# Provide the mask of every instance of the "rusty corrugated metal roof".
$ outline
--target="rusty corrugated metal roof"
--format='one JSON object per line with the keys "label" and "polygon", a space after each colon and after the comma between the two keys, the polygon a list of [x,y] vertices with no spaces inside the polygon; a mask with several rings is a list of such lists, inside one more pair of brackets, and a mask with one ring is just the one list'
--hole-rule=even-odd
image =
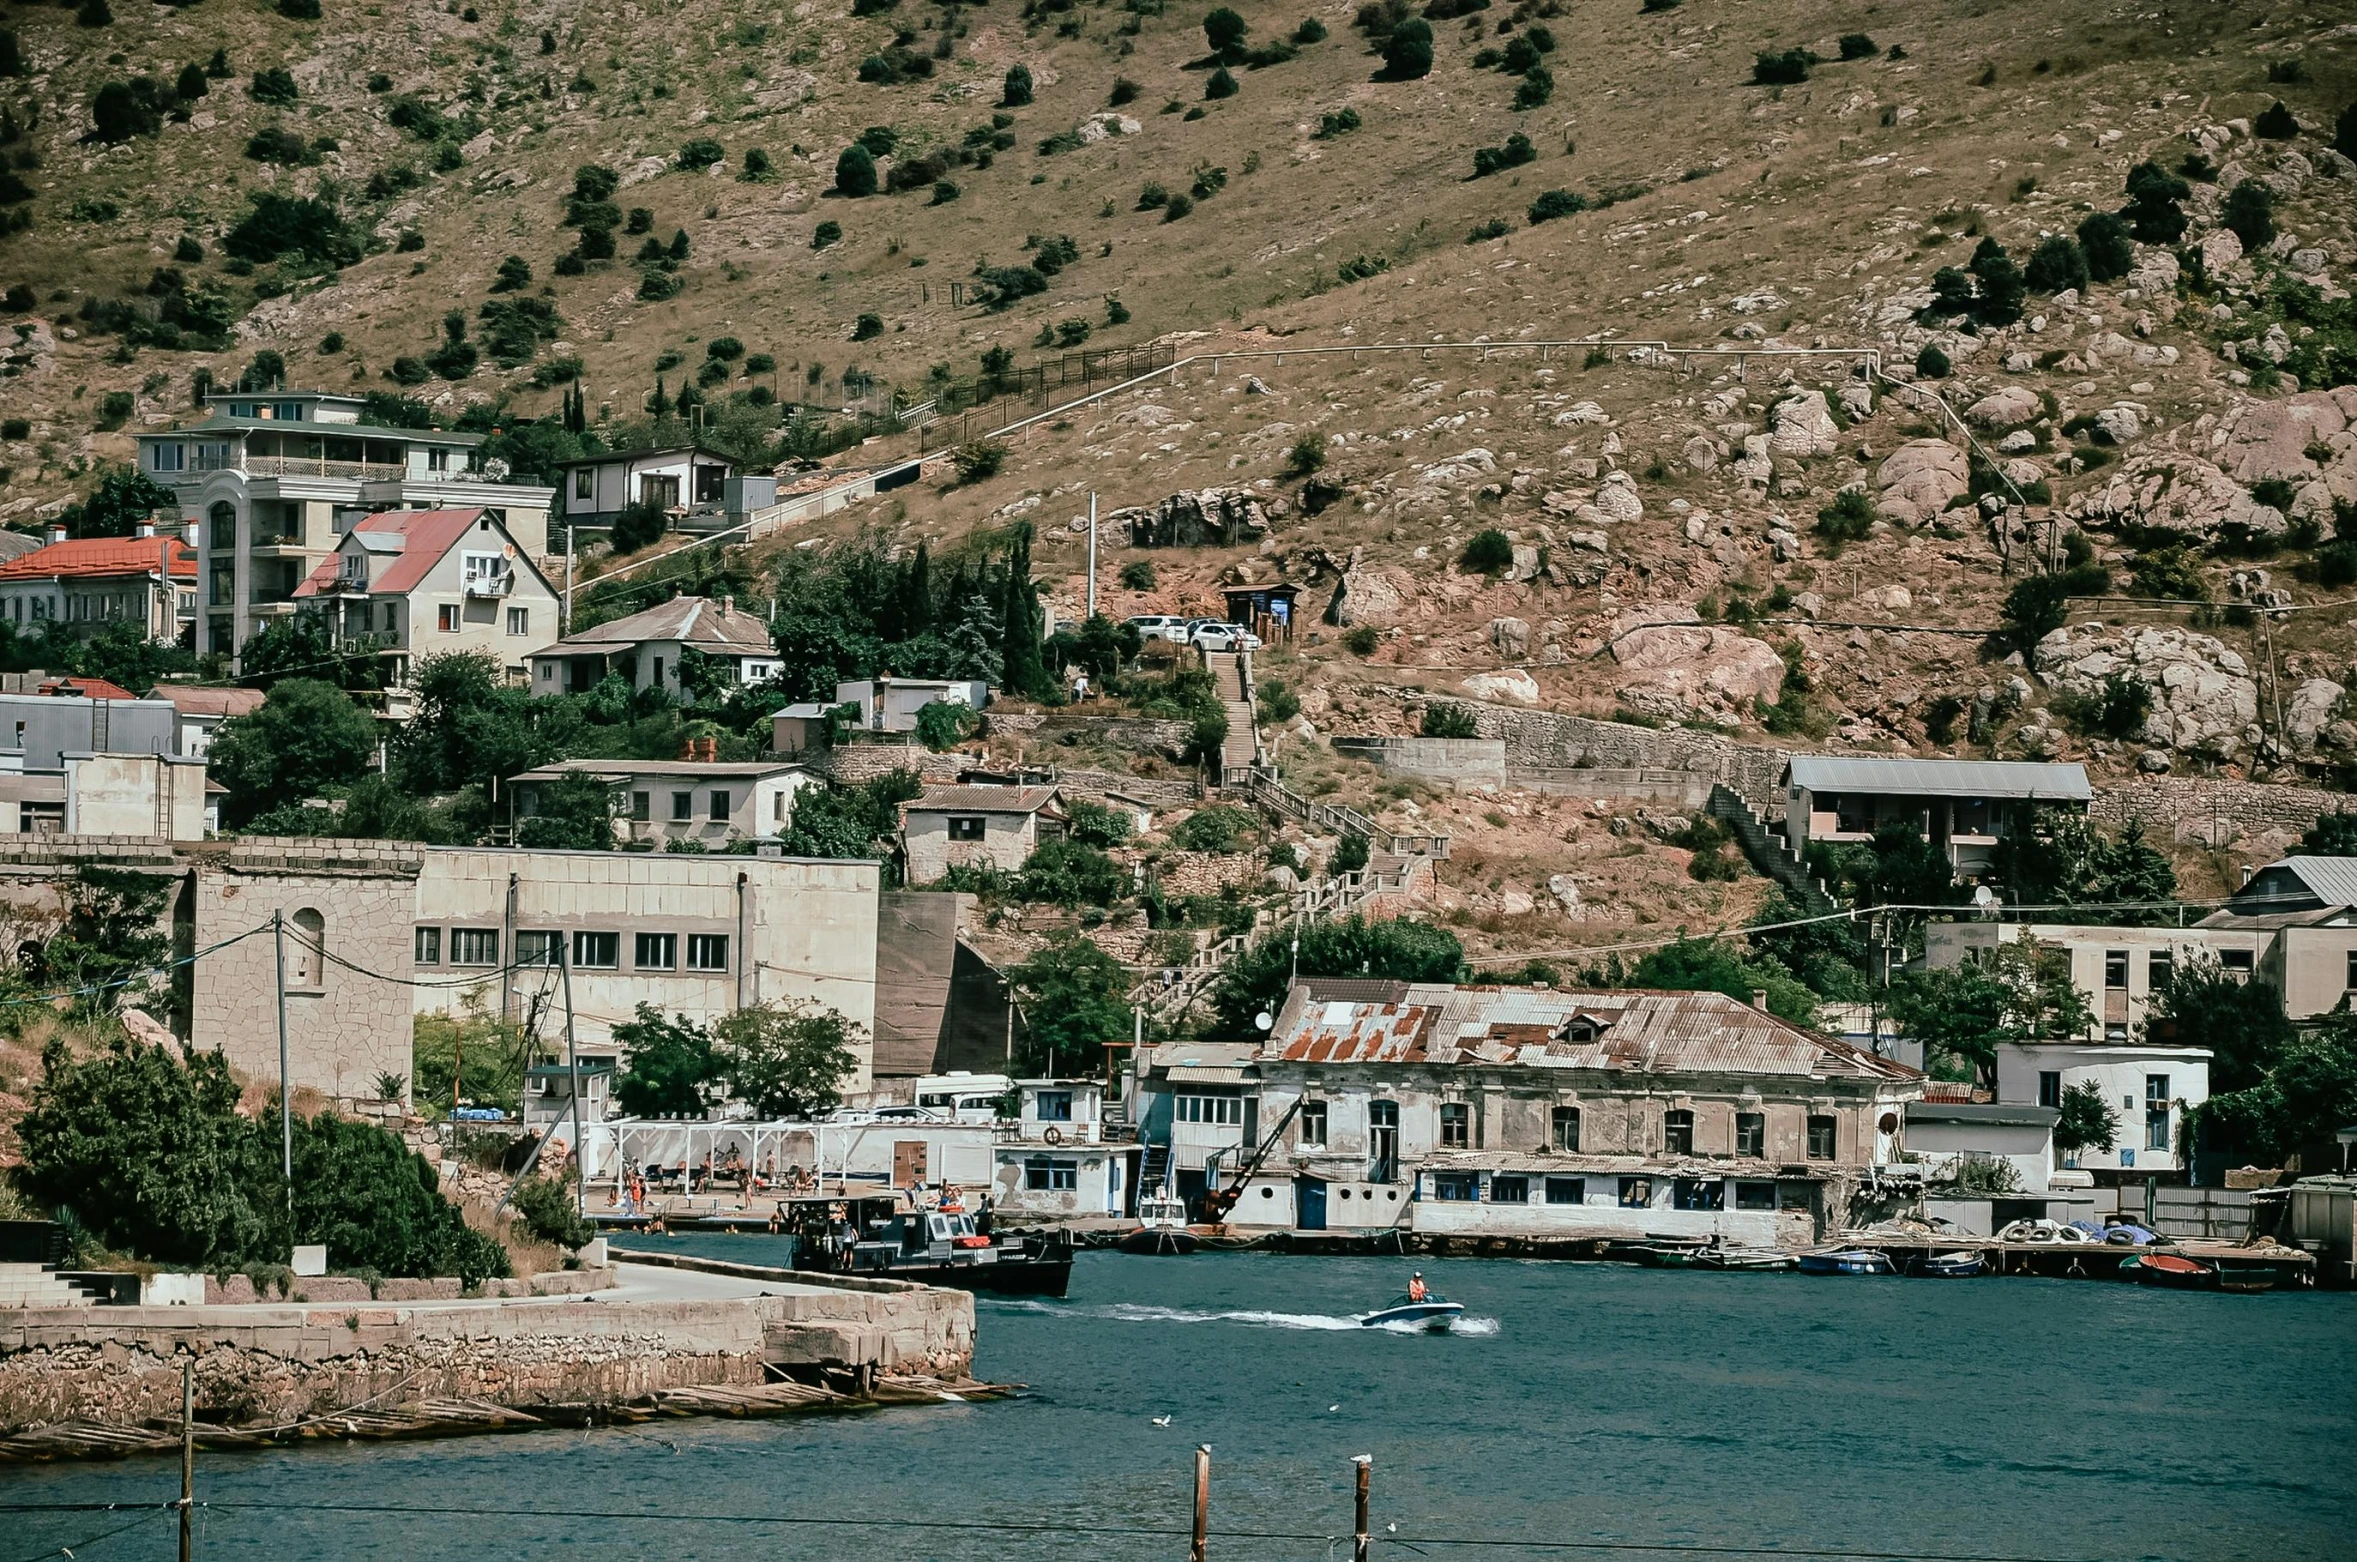
{"label": "rusty corrugated metal roof", "polygon": [[1917,1071],[1828,1036],[1803,1029],[1716,992],[1571,991],[1416,984],[1394,1002],[1357,1002],[1310,993],[1283,1035],[1272,1036],[1266,1056],[1295,1062],[1477,1064],[1670,1074],[1751,1074],[1782,1077],[1918,1078]]}

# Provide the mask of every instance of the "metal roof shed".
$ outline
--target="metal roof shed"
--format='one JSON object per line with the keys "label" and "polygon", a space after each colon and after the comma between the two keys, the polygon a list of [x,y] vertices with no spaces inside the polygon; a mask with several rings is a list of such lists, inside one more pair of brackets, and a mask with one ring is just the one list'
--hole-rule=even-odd
{"label": "metal roof shed", "polygon": [[1793,755],[1786,775],[1790,789],[1818,794],[1867,793],[1891,796],[1967,797],[1993,800],[2090,801],[2093,793],[2085,771],[2080,764],[1888,758],[1856,756]]}

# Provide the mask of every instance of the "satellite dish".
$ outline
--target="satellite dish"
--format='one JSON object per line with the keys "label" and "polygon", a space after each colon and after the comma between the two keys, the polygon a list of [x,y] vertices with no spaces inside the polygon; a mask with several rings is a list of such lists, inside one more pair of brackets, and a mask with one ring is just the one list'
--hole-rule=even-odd
{"label": "satellite dish", "polygon": [[1975,887],[1973,899],[1976,909],[1984,913],[1996,909],[1999,903],[1998,898],[1986,884]]}
{"label": "satellite dish", "polygon": [[1255,1026],[1265,1033],[1273,1028],[1273,1017],[1268,1011],[1262,1011],[1255,1016]]}

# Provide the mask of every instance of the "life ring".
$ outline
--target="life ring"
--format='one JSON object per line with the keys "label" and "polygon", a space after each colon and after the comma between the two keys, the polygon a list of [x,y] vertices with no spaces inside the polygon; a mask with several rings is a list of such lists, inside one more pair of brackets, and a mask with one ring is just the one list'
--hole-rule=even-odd
{"label": "life ring", "polygon": [[1043,1131],[1042,1138],[1045,1143],[1051,1146],[1056,1146],[1062,1143],[1064,1137],[1062,1131],[1054,1126],[1048,1126]]}

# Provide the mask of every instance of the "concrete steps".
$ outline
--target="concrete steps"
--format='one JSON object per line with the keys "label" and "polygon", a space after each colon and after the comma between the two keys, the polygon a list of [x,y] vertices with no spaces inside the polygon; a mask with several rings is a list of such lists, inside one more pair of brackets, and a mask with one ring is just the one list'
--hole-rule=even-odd
{"label": "concrete steps", "polygon": [[0,1263],[0,1308],[42,1308],[93,1305],[88,1294],[40,1265],[28,1263]]}

